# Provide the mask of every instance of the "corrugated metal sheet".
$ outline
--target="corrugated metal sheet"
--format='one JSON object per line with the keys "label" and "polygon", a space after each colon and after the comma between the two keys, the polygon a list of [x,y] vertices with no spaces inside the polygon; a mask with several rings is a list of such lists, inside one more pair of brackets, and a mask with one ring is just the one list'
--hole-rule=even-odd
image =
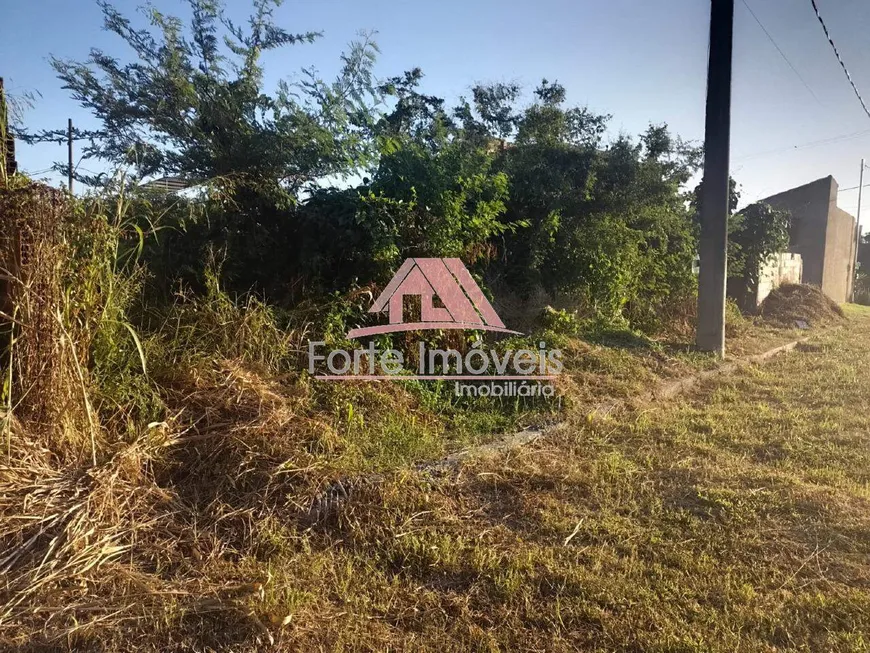
{"label": "corrugated metal sheet", "polygon": [[179,177],[161,177],[141,184],[140,188],[149,192],[164,193],[175,193],[195,185],[196,184],[186,179]]}

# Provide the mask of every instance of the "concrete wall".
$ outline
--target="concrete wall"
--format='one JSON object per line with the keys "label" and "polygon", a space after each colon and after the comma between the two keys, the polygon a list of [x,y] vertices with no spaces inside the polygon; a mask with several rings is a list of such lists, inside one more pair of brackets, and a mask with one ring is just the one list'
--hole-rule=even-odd
{"label": "concrete wall", "polygon": [[754,300],[757,307],[774,289],[785,283],[793,283],[797,284],[802,282],[802,256],[794,253],[782,253],[775,256],[761,268],[757,295]]}
{"label": "concrete wall", "polygon": [[837,302],[845,302],[850,300],[854,276],[853,270],[854,260],[855,221],[852,216],[837,207],[834,200],[829,217],[826,239],[826,253],[823,276],[823,288],[827,294]]}
{"label": "concrete wall", "polygon": [[790,212],[792,219],[790,252],[800,254],[803,262],[803,282],[818,285],[830,297],[840,303],[848,300],[851,290],[852,277],[853,243],[855,224],[854,218],[836,206],[838,185],[831,175],[810,183],[773,196],[760,201]]}

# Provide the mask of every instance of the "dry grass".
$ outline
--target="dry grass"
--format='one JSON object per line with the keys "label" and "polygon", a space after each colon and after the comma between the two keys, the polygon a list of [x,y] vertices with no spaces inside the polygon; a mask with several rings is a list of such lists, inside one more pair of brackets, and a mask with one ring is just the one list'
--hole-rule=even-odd
{"label": "dry grass", "polygon": [[840,321],[844,316],[843,309],[826,295],[817,287],[804,284],[784,284],[771,292],[759,308],[759,313],[766,321],[793,327],[798,320],[814,326],[819,326]]}
{"label": "dry grass", "polygon": [[870,332],[870,315],[864,313],[846,330],[823,337],[816,346],[702,388],[692,397],[599,423],[573,422],[530,450],[508,452],[466,466],[458,477],[434,480],[426,475],[395,474],[375,488],[367,489],[337,517],[296,540],[289,528],[272,599],[292,618],[278,640],[282,650],[521,650],[682,651],[867,650],[870,627],[870,519],[868,513],[870,398],[862,379],[870,353],[861,343]]}
{"label": "dry grass", "polygon": [[63,305],[64,283],[62,272],[63,261],[71,255],[60,229],[70,209],[62,192],[41,185],[27,184],[5,190],[0,196],[0,218],[5,226],[0,237],[0,277],[6,290],[5,305],[0,308],[10,329],[7,337],[8,375],[3,380],[12,387],[7,405],[22,422],[51,438],[56,452],[69,448],[94,455],[93,439],[96,435],[91,407],[83,385],[87,362],[76,342],[81,334],[74,324],[64,319],[60,312]]}
{"label": "dry grass", "polygon": [[[451,472],[409,471],[413,461],[449,450],[448,432],[401,386],[332,388],[330,397],[299,376],[275,378],[236,360],[180,370],[164,390],[172,418],[140,433],[94,467],[66,467],[17,426],[13,450],[30,453],[0,468],[4,585],[0,636],[8,647],[69,650],[388,650],[772,650],[782,646],[858,650],[867,598],[862,592],[867,469],[861,444],[865,396],[856,376],[870,355],[855,344],[870,328],[867,316],[856,319],[842,336],[828,336],[823,351],[796,353],[764,370],[750,371],[687,400],[600,422],[574,421],[530,449],[500,452]],[[651,362],[668,356],[654,347],[635,350],[577,343],[571,383],[591,382],[595,369],[601,390],[629,390],[629,377],[646,368],[649,380],[668,373]],[[411,440],[438,443],[388,458],[370,446],[391,436],[383,424],[394,411],[406,417],[398,431],[417,429]],[[311,511],[324,488],[340,494],[325,512]],[[672,365],[682,369],[694,359],[679,356]]]}
{"label": "dry grass", "polygon": [[[6,445],[0,463],[0,647],[8,650],[205,651],[301,650],[763,650],[783,646],[851,650],[862,647],[865,520],[858,508],[866,494],[862,408],[870,399],[861,393],[856,374],[869,356],[856,342],[870,330],[864,315],[824,351],[794,355],[786,368],[770,377],[754,372],[702,391],[689,403],[647,407],[620,418],[590,423],[587,409],[608,398],[633,397],[659,382],[716,364],[683,341],[655,341],[627,331],[599,331],[591,341],[550,333],[566,354],[566,372],[559,384],[569,423],[531,449],[500,449],[456,467],[424,464],[504,430],[554,418],[551,411],[490,402],[471,405],[449,399],[449,389],[411,384],[318,384],[285,364],[296,359],[307,329],[281,330],[271,309],[255,301],[232,302],[215,286],[204,301],[184,297],[141,342],[123,326],[126,302],[135,289],[115,268],[118,221],[93,223],[83,244],[56,233],[36,259],[3,254],[19,321],[12,352],[12,391],[0,417]],[[732,317],[732,343],[748,354],[790,338],[793,332]],[[66,247],[83,248],[95,265],[67,268]],[[59,385],[60,394],[27,393],[28,379]],[[68,419],[67,410],[79,420],[59,438],[49,414]],[[39,381],[54,356],[59,376]],[[55,223],[36,220],[24,224],[35,233]],[[843,431],[850,447],[828,444]],[[138,353],[148,358],[149,375],[143,374]],[[156,401],[162,417],[145,419]]]}

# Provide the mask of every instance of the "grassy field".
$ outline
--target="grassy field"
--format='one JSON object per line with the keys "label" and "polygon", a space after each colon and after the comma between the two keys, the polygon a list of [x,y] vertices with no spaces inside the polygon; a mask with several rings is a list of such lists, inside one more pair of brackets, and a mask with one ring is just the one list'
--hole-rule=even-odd
{"label": "grassy field", "polygon": [[[0,559],[7,581],[0,626],[0,650],[63,651],[437,650],[442,651],[666,651],[865,650],[870,648],[870,520],[867,491],[870,468],[870,388],[860,375],[870,367],[870,310],[852,307],[845,325],[812,334],[811,343],[779,358],[706,383],[679,400],[641,404],[632,398],[663,382],[716,364],[681,342],[653,341],[625,331],[567,338],[562,413],[446,403],[437,389],[355,383],[316,388],[304,376],[270,377],[238,359],[179,365],[166,356],[163,394],[172,422],[152,424],[128,443],[112,446],[94,467],[64,467],[26,433],[11,432],[9,448],[20,456],[0,469],[0,511],[6,540],[15,543]],[[565,420],[536,443],[467,458],[459,465],[422,464],[491,437],[492,432],[559,418]],[[730,328],[731,356],[756,353],[806,333],[738,319]],[[629,407],[608,417],[588,417],[597,402],[627,398]]]}
{"label": "grassy field", "polygon": [[[870,649],[870,388],[865,375],[870,366],[870,312],[852,308],[849,325],[816,338],[800,350],[703,387],[684,399],[645,407],[603,422],[574,421],[535,445],[469,464],[456,476],[435,479],[420,473],[397,474],[358,492],[338,516],[303,533],[274,523],[264,598],[253,603],[263,622],[283,623],[275,643],[284,650],[423,650],[456,651],[532,650],[705,651],[857,651]],[[251,632],[240,620],[239,642]]]}

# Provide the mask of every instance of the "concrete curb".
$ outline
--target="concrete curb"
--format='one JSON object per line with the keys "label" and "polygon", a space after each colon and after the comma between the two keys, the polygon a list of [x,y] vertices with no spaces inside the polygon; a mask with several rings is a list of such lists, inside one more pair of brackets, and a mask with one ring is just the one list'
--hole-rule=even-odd
{"label": "concrete curb", "polygon": [[[672,398],[691,390],[707,380],[732,373],[749,364],[764,362],[778,355],[792,350],[819,333],[775,347],[762,353],[721,364],[714,369],[702,371],[680,379],[662,382],[651,391],[624,399],[620,399],[596,405],[588,415],[590,420],[596,417],[605,417],[634,404]],[[540,429],[529,429],[505,435],[493,442],[461,450],[439,460],[416,464],[413,469],[434,479],[457,476],[464,461],[502,453],[528,445],[545,437],[549,433],[566,425],[567,419]],[[382,475],[374,474],[362,478],[337,480],[314,497],[308,507],[298,514],[304,523],[313,524],[340,512],[347,504],[360,486],[378,485],[385,479]]]}
{"label": "concrete curb", "polygon": [[642,398],[657,399],[668,399],[688,391],[706,381],[716,377],[731,374],[750,364],[762,363],[782,353],[790,352],[800,344],[808,340],[813,336],[809,336],[776,347],[762,353],[748,356],[732,361],[724,363],[714,369],[703,371],[682,379],[661,383],[658,388],[642,396]]}
{"label": "concrete curb", "polygon": [[[607,417],[636,403],[646,403],[658,400],[667,400],[688,392],[708,380],[731,374],[751,364],[762,363],[780,354],[790,352],[803,343],[821,334],[816,333],[811,335],[773,348],[762,353],[747,356],[721,364],[714,369],[701,371],[680,379],[664,381],[652,390],[629,398],[612,400],[595,405],[587,415],[590,420]],[[565,420],[541,429],[529,429],[504,436],[493,442],[459,451],[434,464],[433,467],[455,467],[468,458],[479,457],[495,454],[530,444],[542,438],[549,432],[565,426]]]}

